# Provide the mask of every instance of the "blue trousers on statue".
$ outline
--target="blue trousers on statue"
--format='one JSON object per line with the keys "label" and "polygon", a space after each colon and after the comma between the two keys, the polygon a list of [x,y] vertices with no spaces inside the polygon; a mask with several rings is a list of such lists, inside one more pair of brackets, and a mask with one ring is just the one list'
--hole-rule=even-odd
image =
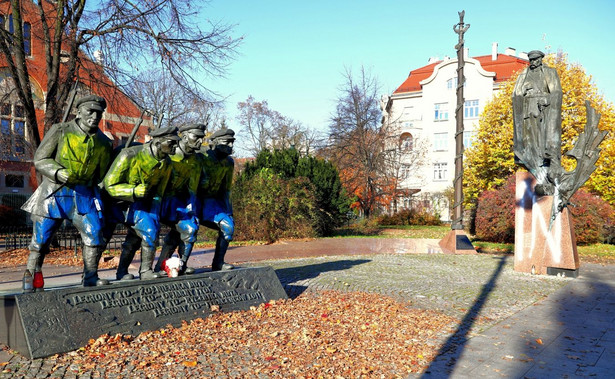
{"label": "blue trousers on statue", "polygon": [[100,247],[104,246],[103,229],[103,223],[101,202],[97,192],[85,186],[76,186],[73,188],[63,187],[53,195],[53,199],[48,208],[48,216],[32,215],[33,227],[33,233],[31,242],[29,246],[30,254],[28,261],[27,268],[32,271],[40,271],[45,256],[49,251],[49,246],[51,239],[64,220],[70,220],[80,233],[84,247]]}
{"label": "blue trousers on statue", "polygon": [[217,229],[223,234],[225,239],[230,242],[232,240],[234,232],[234,220],[232,216],[226,208],[224,201],[213,198],[208,198],[203,200],[199,210],[201,210],[200,219],[202,224],[211,228]]}
{"label": "blue trousers on statue", "polygon": [[214,256],[212,263],[212,270],[216,271],[221,270],[224,264],[224,258],[230,242],[233,238],[234,230],[234,220],[228,209],[226,208],[225,201],[213,198],[203,199],[199,207],[201,224],[207,227],[218,231]]}
{"label": "blue trousers on statue", "polygon": [[189,200],[178,197],[164,197],[162,204],[162,212],[161,217],[162,223],[171,227],[170,231],[165,237],[161,253],[154,271],[160,271],[163,262],[171,256],[175,250],[179,247],[178,254],[182,260],[183,266],[180,272],[184,272],[187,267],[187,262],[190,256],[197,238],[199,226],[199,222],[193,211],[188,209]]}
{"label": "blue trousers on statue", "polygon": [[123,279],[128,273],[128,269],[137,251],[141,247],[141,265],[139,271],[141,275],[152,270],[152,265],[157,245],[160,228],[160,209],[156,202],[152,206],[152,200],[146,201],[136,201],[130,204],[116,205],[106,212],[107,217],[111,221],[105,229],[105,240],[108,241],[112,236],[116,223],[122,223],[128,227],[127,235],[122,245],[122,250],[116,274],[117,279]]}

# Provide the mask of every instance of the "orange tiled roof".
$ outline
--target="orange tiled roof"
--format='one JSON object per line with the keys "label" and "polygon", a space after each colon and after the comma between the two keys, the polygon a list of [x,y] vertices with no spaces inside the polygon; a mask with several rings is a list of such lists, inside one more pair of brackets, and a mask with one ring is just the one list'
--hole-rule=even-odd
{"label": "orange tiled roof", "polygon": [[415,70],[411,71],[408,77],[401,86],[396,89],[393,93],[398,93],[418,91],[421,90],[420,80],[421,81],[428,78],[432,74],[434,67],[441,62],[441,60],[428,65]]}
{"label": "orange tiled roof", "polygon": [[[498,54],[497,60],[493,61],[491,55],[475,57],[472,58],[478,60],[484,70],[491,72],[495,72],[494,82],[501,82],[507,80],[517,71],[526,67],[529,63],[528,61],[515,57],[503,54]],[[433,74],[434,67],[442,62],[441,60],[411,71],[408,77],[393,93],[413,92],[421,90],[420,82]]]}

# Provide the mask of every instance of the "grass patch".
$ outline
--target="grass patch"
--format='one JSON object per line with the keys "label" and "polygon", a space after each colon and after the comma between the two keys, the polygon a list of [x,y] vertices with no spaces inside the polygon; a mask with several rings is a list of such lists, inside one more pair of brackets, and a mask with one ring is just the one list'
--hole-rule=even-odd
{"label": "grass patch", "polygon": [[591,244],[593,245],[582,246],[578,246],[577,249],[581,262],[611,264],[615,264],[615,245],[603,244]]}
{"label": "grass patch", "polygon": [[491,254],[514,254],[514,244],[500,243],[487,242],[483,241],[473,240],[472,243],[476,249],[478,253]]}
{"label": "grass patch", "polygon": [[439,239],[444,238],[450,230],[450,225],[434,226],[407,225],[403,226],[380,226],[358,225],[353,225],[346,227],[338,228],[331,237],[365,237],[388,238],[416,238]]}
{"label": "grass patch", "polygon": [[[578,254],[581,262],[607,264],[615,264],[615,245],[603,244],[591,244],[593,245],[577,246]],[[493,254],[514,254],[514,244],[497,243],[474,240],[472,242],[478,253]]]}

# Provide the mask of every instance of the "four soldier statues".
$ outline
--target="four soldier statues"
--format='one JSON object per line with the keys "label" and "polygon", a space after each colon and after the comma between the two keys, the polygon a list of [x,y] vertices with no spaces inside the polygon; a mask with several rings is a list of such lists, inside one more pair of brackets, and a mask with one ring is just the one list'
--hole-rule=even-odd
{"label": "four soldier statues", "polygon": [[[65,220],[70,220],[80,233],[83,243],[83,257],[84,267],[82,280],[83,286],[97,286],[109,284],[109,280],[98,278],[99,260],[117,225],[124,224],[128,231],[122,246],[116,280],[132,280],[135,276],[127,271],[137,250],[141,249],[140,279],[155,279],[164,275],[164,263],[177,247],[182,263],[180,274],[194,273],[187,263],[197,238],[196,234],[200,224],[216,229],[219,233],[212,265],[212,271],[233,269],[232,265],[224,263],[224,257],[234,230],[230,193],[234,164],[231,156],[235,133],[229,129],[220,130],[210,136],[210,149],[202,149],[207,125],[199,124],[155,129],[148,135],[152,138],[146,144],[126,146],[114,154],[111,140],[100,131],[98,126],[106,106],[105,98],[93,95],[78,99],[76,118],[72,121],[53,125],[42,141],[34,156],[35,169],[43,176],[42,183],[22,208],[30,213],[33,223],[33,235],[29,248],[30,252],[23,280],[23,292],[41,291],[45,287],[41,268],[52,237]],[[153,265],[161,224],[169,225],[170,231],[166,237],[158,263]]]}

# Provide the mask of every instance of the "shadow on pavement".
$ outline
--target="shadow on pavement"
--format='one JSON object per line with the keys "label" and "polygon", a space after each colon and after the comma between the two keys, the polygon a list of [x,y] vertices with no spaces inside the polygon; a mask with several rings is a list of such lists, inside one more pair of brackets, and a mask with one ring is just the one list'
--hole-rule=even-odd
{"label": "shadow on pavement", "polygon": [[[457,360],[461,355],[465,345],[469,339],[468,334],[476,319],[493,289],[497,280],[509,258],[507,255],[502,257],[494,257],[494,259],[498,259],[499,263],[488,282],[484,285],[479,295],[460,323],[457,329],[446,341],[439,350],[435,359],[425,371],[422,377],[429,377],[433,374],[434,376],[441,377],[443,373],[452,372],[456,364]],[[444,357],[440,358],[444,353],[449,353]]]}
{"label": "shadow on pavement", "polygon": [[612,283],[613,278],[581,266],[582,276],[570,283],[547,303],[538,305],[530,316],[533,322],[525,324],[536,326],[530,330],[519,330],[523,333],[519,348],[532,364],[528,365],[519,365],[518,374],[528,378],[539,378],[549,376],[564,377],[568,375],[574,375],[586,377],[612,377],[615,366],[615,293]]}
{"label": "shadow on pavement", "polygon": [[303,284],[302,282],[316,277],[321,273],[325,272],[346,270],[358,265],[370,262],[372,260],[364,259],[358,259],[354,260],[343,260],[300,266],[279,269],[275,270],[278,277],[289,297],[293,299],[299,296],[307,289],[308,285],[307,283]]}

